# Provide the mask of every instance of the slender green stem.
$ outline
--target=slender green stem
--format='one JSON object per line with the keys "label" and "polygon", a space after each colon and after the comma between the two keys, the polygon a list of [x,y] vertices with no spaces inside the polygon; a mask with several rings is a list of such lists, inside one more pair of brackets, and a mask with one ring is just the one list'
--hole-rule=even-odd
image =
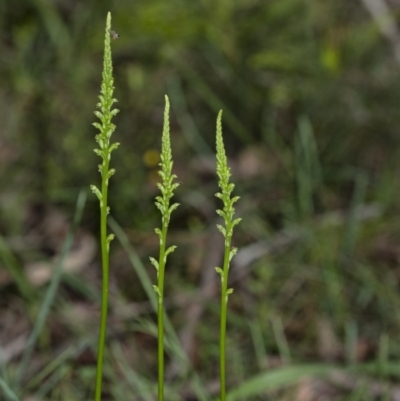
{"label": "slender green stem", "polygon": [[231,239],[232,238],[228,237],[224,253],[224,264],[223,266],[224,278],[221,282],[221,304],[220,327],[220,401],[226,401],[226,333],[227,311],[228,297],[227,293],[228,287],[228,280],[227,280],[229,268],[229,257],[231,245]]}
{"label": "slender green stem", "polygon": [[107,216],[108,212],[107,208],[108,198],[108,183],[106,178],[109,166],[108,157],[102,168],[102,202],[100,207],[101,221],[101,244],[102,266],[102,285],[101,308],[100,327],[99,331],[98,350],[96,377],[95,401],[101,401],[101,396],[103,372],[104,352],[106,336],[107,315],[108,309],[108,297],[109,275],[109,256],[107,238]]}
{"label": "slender green stem", "polygon": [[157,285],[159,290],[158,311],[158,379],[158,401],[163,401],[164,397],[164,307],[163,303],[164,285],[164,281],[165,265],[164,261],[165,257],[165,247],[167,235],[167,226],[163,223],[162,232],[162,240],[160,248],[159,259],[159,266],[158,283]]}
{"label": "slender green stem", "polygon": [[163,320],[164,318],[163,305],[159,303],[158,308],[158,401],[163,401],[164,397],[164,325]]}

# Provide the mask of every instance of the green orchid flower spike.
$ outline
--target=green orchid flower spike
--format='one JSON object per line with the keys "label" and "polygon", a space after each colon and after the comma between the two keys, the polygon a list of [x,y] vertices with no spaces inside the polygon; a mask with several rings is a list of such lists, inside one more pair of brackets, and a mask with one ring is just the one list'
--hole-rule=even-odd
{"label": "green orchid flower spike", "polygon": [[177,178],[172,172],[173,162],[172,157],[170,137],[169,118],[169,99],[165,95],[165,102],[164,123],[162,137],[161,159],[159,175],[161,176],[161,183],[156,184],[161,192],[161,196],[157,196],[155,204],[160,211],[162,216],[161,223],[162,221],[161,229],[156,227],[155,231],[159,238],[160,246],[159,257],[158,261],[154,258],[150,258],[151,263],[157,269],[157,285],[153,286],[158,298],[158,393],[158,401],[163,401],[164,397],[164,307],[163,303],[164,295],[164,285],[165,267],[168,255],[172,253],[177,247],[173,245],[166,248],[167,235],[171,214],[180,205],[177,203],[169,204],[174,194],[174,190],[179,186],[179,183],[173,181]]}
{"label": "green orchid flower spike", "polygon": [[217,120],[216,147],[216,170],[219,181],[220,192],[216,193],[215,196],[223,201],[223,210],[217,210],[217,214],[223,218],[224,226],[218,224],[217,227],[224,237],[224,255],[223,268],[219,267],[214,268],[221,278],[221,304],[220,327],[220,401],[226,401],[226,395],[226,334],[227,308],[229,294],[233,292],[233,288],[228,288],[228,277],[230,262],[237,251],[237,248],[232,248],[231,244],[234,227],[242,220],[239,218],[234,219],[235,210],[234,205],[239,199],[239,196],[232,197],[231,195],[234,188],[234,184],[229,182],[231,174],[228,164],[223,141],[222,130],[222,111],[220,111]]}
{"label": "green orchid flower spike", "polygon": [[107,235],[107,216],[110,210],[108,206],[108,187],[109,181],[115,170],[109,168],[111,156],[111,154],[119,145],[119,143],[111,143],[111,137],[116,127],[112,122],[112,118],[120,111],[112,107],[117,100],[113,97],[114,88],[113,71],[111,52],[110,38],[111,22],[111,13],[107,14],[104,49],[104,58],[101,89],[99,97],[100,101],[97,105],[96,115],[100,121],[92,124],[100,131],[95,138],[99,148],[94,150],[96,154],[103,160],[99,166],[99,171],[101,175],[101,190],[92,184],[91,189],[98,199],[100,204],[100,234],[102,261],[102,291],[101,312],[99,336],[95,395],[95,401],[101,401],[102,377],[107,320],[108,300],[109,272],[109,249],[110,243],[115,236],[112,234]]}

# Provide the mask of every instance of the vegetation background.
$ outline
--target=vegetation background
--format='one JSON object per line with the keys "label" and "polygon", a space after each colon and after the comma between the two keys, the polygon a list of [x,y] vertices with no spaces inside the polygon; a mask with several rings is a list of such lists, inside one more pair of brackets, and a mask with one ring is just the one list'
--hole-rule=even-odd
{"label": "vegetation background", "polygon": [[[106,11],[113,13],[113,28],[121,37],[113,42],[114,77],[119,110],[115,140],[122,144],[111,161],[117,172],[111,183],[110,200],[113,230],[118,236],[112,245],[109,329],[105,371],[104,400],[152,400],[156,390],[156,325],[148,284],[155,281],[155,271],[147,259],[157,251],[158,241],[153,229],[159,225],[158,211],[154,205],[165,93],[171,100],[171,130],[175,172],[182,183],[175,197],[181,206],[172,217],[169,240],[178,247],[167,265],[166,292],[170,324],[167,335],[167,398],[173,400],[210,400],[218,394],[218,276],[213,269],[222,261],[222,236],[216,231],[215,122],[218,109],[223,109],[224,138],[237,192],[241,197],[236,214],[244,219],[235,232],[234,244],[240,248],[230,275],[235,292],[230,298],[228,320],[228,384],[231,400],[399,400],[400,350],[400,202],[399,172],[400,128],[400,2],[396,0],[141,0],[89,1],[67,0],[0,1],[0,345],[0,387],[7,398],[27,401],[90,400],[93,394],[101,277],[100,258],[97,247],[98,200],[89,192],[86,205],[75,206],[78,193],[98,181],[93,122],[101,76]],[[71,224],[74,214],[82,214],[78,228]],[[68,232],[75,238],[70,248],[65,236]]]}

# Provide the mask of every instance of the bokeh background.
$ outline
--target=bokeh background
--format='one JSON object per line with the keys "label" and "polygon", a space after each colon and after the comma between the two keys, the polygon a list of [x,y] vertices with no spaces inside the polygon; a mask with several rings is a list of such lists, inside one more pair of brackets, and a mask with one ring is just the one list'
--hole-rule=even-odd
{"label": "bokeh background", "polygon": [[112,11],[112,25],[121,37],[112,42],[115,84],[119,110],[113,139],[123,144],[113,155],[112,164],[117,171],[110,184],[111,230],[117,234],[111,250],[110,306],[103,400],[153,400],[156,393],[156,322],[151,300],[155,272],[147,257],[157,255],[158,239],[154,232],[161,219],[154,205],[165,93],[171,100],[171,132],[175,171],[181,184],[174,197],[181,205],[172,216],[169,241],[179,247],[169,259],[166,281],[167,330],[166,393],[169,400],[212,400],[218,395],[219,277],[214,270],[222,260],[222,238],[218,230],[214,145],[216,113],[223,108],[224,139],[238,196],[237,215],[243,218],[234,235],[234,245],[240,248],[232,266],[228,326],[228,384],[231,400],[399,400],[400,350],[400,186],[400,0],[113,0],[1,0],[0,5],[0,389],[0,399],[28,401],[89,400],[93,395],[100,298],[101,268],[97,243],[99,223],[98,201],[88,188],[99,181],[95,144],[94,111],[100,87],[106,13]]}

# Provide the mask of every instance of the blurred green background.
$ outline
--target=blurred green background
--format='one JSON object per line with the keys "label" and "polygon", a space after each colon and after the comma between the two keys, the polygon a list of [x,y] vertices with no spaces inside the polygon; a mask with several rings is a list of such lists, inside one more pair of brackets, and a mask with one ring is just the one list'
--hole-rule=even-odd
{"label": "blurred green background", "polygon": [[[113,139],[123,145],[113,154],[112,165],[118,170],[112,180],[110,198],[112,225],[118,240],[112,245],[109,335],[103,400],[152,400],[156,390],[156,353],[155,316],[149,300],[149,284],[156,277],[147,257],[157,253],[158,240],[153,230],[161,223],[154,203],[165,93],[171,100],[171,134],[175,172],[182,183],[175,196],[181,205],[171,218],[170,242],[179,246],[167,266],[167,307],[172,326],[168,329],[167,394],[170,400],[211,400],[218,392],[218,277],[213,270],[222,260],[221,236],[215,230],[217,205],[214,151],[216,114],[223,108],[224,139],[239,200],[236,214],[243,218],[233,241],[240,249],[231,272],[233,289],[228,318],[228,381],[232,400],[396,400],[400,350],[398,339],[400,334],[400,190],[398,181],[400,140],[400,2],[396,0],[135,0],[96,1],[60,0],[0,1],[0,345],[0,388],[10,400],[14,394],[24,401],[91,399],[93,393],[101,276],[99,254],[95,247],[99,223],[97,199],[87,189],[99,180],[95,147],[94,111],[100,89],[106,12],[111,11],[113,28],[120,36],[112,45],[118,114]],[[88,191],[86,205],[74,205],[81,190]],[[71,226],[74,213],[83,213],[77,224]],[[65,239],[68,232],[74,239],[71,247]],[[329,370],[339,366],[336,377]]]}

